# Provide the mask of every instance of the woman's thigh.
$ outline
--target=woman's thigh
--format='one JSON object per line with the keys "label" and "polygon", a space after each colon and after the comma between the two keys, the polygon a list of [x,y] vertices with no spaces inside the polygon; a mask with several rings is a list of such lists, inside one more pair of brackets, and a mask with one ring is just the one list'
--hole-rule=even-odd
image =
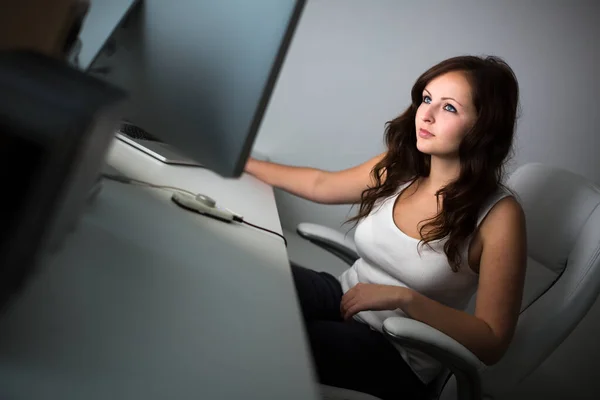
{"label": "woman's thigh", "polygon": [[422,397],[424,390],[424,385],[414,373],[398,352],[382,333],[372,330],[369,326],[359,322],[353,320],[349,321],[316,321],[308,322],[306,327],[318,378],[321,383],[332,386],[345,388],[371,394],[382,399],[417,399]]}
{"label": "woman's thigh", "polygon": [[340,303],[343,293],[340,283],[334,276],[325,272],[319,272],[292,264],[292,273],[297,294],[300,305],[305,321],[320,320],[326,320],[341,321]]}

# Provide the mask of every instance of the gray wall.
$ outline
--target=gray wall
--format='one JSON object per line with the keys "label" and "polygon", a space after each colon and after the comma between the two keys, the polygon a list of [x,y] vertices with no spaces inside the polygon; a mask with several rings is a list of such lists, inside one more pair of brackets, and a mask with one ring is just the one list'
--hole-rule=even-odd
{"label": "gray wall", "polygon": [[[597,40],[600,36],[600,7],[597,1],[518,0],[496,1],[465,0],[416,2],[392,0],[309,0],[255,145],[258,151],[279,162],[336,170],[358,164],[382,150],[384,123],[404,110],[409,103],[410,88],[420,73],[442,59],[459,54],[494,54],[505,58],[515,71],[521,86],[522,115],[518,127],[515,158],[509,169],[527,162],[543,162],[564,167],[600,183],[600,159],[597,155],[600,147],[600,115],[595,97],[600,91],[598,76],[600,61]],[[318,206],[279,192],[282,223],[291,230],[300,222],[314,221],[339,229],[349,210],[344,206]]]}
{"label": "gray wall", "polygon": [[[496,1],[466,0],[418,2],[391,0],[310,0],[293,42],[255,146],[256,150],[277,162],[336,170],[360,163],[383,149],[383,124],[404,110],[409,103],[409,89],[419,74],[438,61],[459,54],[494,54],[505,58],[515,71],[521,86],[522,115],[518,125],[515,157],[509,167],[509,172],[525,162],[542,162],[562,167],[581,174],[600,184],[600,129],[599,86],[600,56],[597,41],[600,37],[600,1],[514,0]],[[586,318],[554,354],[507,399],[596,399],[600,391],[600,380],[596,377],[600,367],[600,305],[598,301]],[[282,221],[290,239],[289,253],[292,260],[315,268],[338,272],[345,267],[333,257],[291,235],[298,222],[311,221],[339,229],[349,210],[346,206],[318,206],[278,191],[278,203]]]}

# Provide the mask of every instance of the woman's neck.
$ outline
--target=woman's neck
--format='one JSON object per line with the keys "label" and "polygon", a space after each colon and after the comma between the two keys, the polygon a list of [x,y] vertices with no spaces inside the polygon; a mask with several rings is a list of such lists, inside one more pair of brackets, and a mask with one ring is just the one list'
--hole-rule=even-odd
{"label": "woman's neck", "polygon": [[436,192],[459,177],[460,173],[460,161],[457,159],[443,159],[433,156],[431,157],[430,172],[429,177],[422,179],[423,188],[426,192],[435,195]]}

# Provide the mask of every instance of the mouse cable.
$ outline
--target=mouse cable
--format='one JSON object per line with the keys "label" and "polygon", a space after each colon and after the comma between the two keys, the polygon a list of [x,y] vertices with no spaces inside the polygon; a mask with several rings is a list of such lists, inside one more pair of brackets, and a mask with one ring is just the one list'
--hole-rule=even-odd
{"label": "mouse cable", "polygon": [[192,192],[187,190],[172,186],[162,185],[158,185],[128,177],[120,175],[116,175],[112,174],[102,173],[102,177],[107,179],[126,184],[130,184],[144,186],[157,189],[161,189],[165,190],[176,191],[188,194],[192,196],[196,195]]}
{"label": "mouse cable", "polygon": [[234,221],[242,223],[257,229],[270,233],[279,237],[282,239],[287,248],[288,244],[287,240],[283,235],[273,231],[248,222],[243,219],[244,218],[239,216],[235,215],[234,215],[233,219]]}
{"label": "mouse cable", "polygon": [[[105,173],[102,173],[102,177],[121,183],[126,184],[138,185],[153,188],[180,192],[195,196],[193,192],[173,186],[152,184],[152,183],[123,176]],[[283,240],[286,247],[288,246],[288,242],[284,236],[274,231],[251,223],[244,220],[244,218],[236,213],[228,209],[225,209],[233,214],[233,220],[236,222],[241,223],[277,236]]]}

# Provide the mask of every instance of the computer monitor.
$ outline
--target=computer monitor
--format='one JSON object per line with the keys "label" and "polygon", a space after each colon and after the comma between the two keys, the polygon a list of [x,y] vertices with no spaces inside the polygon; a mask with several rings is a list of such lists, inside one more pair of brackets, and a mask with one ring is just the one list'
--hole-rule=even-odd
{"label": "computer monitor", "polygon": [[90,67],[90,73],[127,91],[129,96],[123,117],[224,177],[240,177],[249,154],[306,0],[225,0],[213,1],[181,0],[174,2],[159,0],[145,0],[140,3],[114,32],[107,48],[98,55]]}

